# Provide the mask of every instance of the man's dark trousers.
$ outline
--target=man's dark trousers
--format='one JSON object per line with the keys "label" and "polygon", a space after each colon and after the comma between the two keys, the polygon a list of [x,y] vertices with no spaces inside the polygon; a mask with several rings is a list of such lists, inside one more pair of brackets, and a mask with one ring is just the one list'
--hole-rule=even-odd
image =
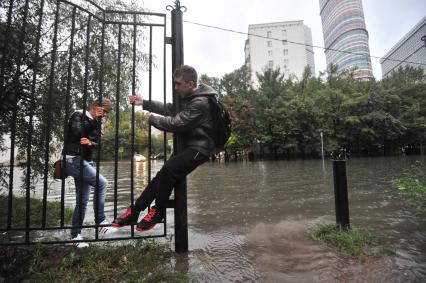
{"label": "man's dark trousers", "polygon": [[155,198],[158,211],[165,212],[168,200],[175,185],[185,178],[190,173],[200,165],[208,160],[209,158],[195,149],[191,148],[187,148],[181,153],[174,155],[168,160],[166,162],[161,169],[149,183],[138,199],[137,199],[133,208],[139,212],[145,210],[152,202]]}

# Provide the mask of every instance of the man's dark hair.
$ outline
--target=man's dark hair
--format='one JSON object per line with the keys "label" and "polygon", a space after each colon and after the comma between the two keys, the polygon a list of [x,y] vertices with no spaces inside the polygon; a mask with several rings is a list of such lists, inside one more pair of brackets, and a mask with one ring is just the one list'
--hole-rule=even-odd
{"label": "man's dark hair", "polygon": [[174,77],[182,76],[185,81],[188,82],[193,81],[197,86],[198,76],[198,75],[196,71],[193,67],[186,65],[182,65],[175,69],[173,76]]}
{"label": "man's dark hair", "polygon": [[102,103],[100,100],[96,100],[90,105],[98,107],[102,107],[108,112],[110,112],[112,109],[112,103],[110,99],[103,97],[102,99]]}

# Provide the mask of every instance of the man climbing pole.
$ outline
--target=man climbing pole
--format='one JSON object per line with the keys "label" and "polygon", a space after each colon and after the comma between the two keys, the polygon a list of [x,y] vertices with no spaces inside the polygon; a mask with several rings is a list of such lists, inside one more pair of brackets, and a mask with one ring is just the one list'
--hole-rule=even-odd
{"label": "man climbing pole", "polygon": [[[112,226],[121,227],[125,225],[136,224],[136,231],[146,231],[151,229],[165,218],[168,199],[175,185],[200,165],[207,161],[215,148],[214,136],[214,123],[210,109],[209,97],[217,96],[217,92],[209,86],[201,84],[197,85],[198,76],[196,70],[190,66],[184,65],[177,68],[173,74],[175,91],[182,99],[182,110],[178,113],[173,113],[174,106],[169,103],[165,105],[159,102],[145,100],[137,95],[130,96],[130,103],[143,106],[143,109],[160,115],[153,115],[148,111],[145,116],[149,124],[161,130],[180,134],[183,138],[184,150],[174,155],[166,161],[162,168],[150,182],[136,201],[126,211],[113,221]],[[155,199],[155,204],[141,221],[137,222],[140,212],[146,209]]]}

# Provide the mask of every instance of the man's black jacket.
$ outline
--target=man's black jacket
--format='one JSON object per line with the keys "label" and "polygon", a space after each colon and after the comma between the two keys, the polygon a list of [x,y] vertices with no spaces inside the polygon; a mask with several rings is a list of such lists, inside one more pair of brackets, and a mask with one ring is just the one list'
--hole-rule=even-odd
{"label": "man's black jacket", "polygon": [[147,110],[162,115],[162,116],[151,115],[149,119],[149,123],[160,130],[181,134],[183,138],[185,148],[192,148],[208,156],[215,150],[214,140],[207,134],[212,132],[213,125],[208,96],[217,95],[217,92],[209,86],[200,84],[195,92],[182,97],[182,109],[179,113],[175,114],[173,104],[170,103],[164,104],[160,102],[144,100],[143,105],[144,110]]}

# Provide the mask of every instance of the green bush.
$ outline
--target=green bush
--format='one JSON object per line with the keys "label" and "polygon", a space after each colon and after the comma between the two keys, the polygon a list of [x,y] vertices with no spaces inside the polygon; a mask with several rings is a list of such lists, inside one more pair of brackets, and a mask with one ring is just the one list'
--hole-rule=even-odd
{"label": "green bush", "polygon": [[403,173],[402,177],[394,180],[393,182],[394,186],[400,190],[403,194],[409,197],[417,200],[421,202],[420,211],[426,216],[426,166],[420,162],[416,162],[410,169]]}

